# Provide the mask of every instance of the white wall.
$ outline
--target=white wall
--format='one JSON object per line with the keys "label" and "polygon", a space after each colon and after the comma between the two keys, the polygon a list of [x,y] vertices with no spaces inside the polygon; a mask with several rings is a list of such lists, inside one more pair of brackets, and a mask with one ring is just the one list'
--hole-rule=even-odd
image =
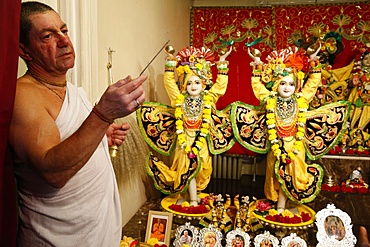
{"label": "white wall", "polygon": [[[147,0],[143,1],[135,0],[108,0],[102,1],[98,0],[98,34],[99,80],[100,90],[102,93],[108,83],[106,66],[108,61],[108,48],[112,48],[116,52],[113,52],[112,71],[113,77],[115,81],[128,75],[135,77],[139,75],[141,71],[164,44],[169,39],[171,44],[177,51],[189,44],[190,30],[190,13],[192,0]],[[147,97],[147,101],[158,101],[162,103],[170,103],[164,90],[163,83],[164,62],[165,52],[161,52],[144,73],[150,76],[146,83]]]}
{"label": "white wall", "polygon": [[[108,62],[108,48],[115,50],[112,56],[112,69],[113,81],[123,78],[128,75],[136,78],[142,70],[169,38],[170,43],[177,51],[184,47],[189,45],[190,29],[190,12],[193,0],[98,0],[97,34],[98,38],[97,42],[99,91],[103,93],[108,83],[108,72],[106,66]],[[169,104],[168,98],[163,86],[164,61],[166,54],[162,51],[145,72],[149,77],[145,85],[147,93],[147,101],[157,101],[162,103]],[[123,224],[126,224],[146,200],[145,194],[146,190],[142,182],[138,181],[128,190],[120,191],[123,217]],[[139,164],[124,164],[131,166],[136,166]],[[125,176],[133,176],[133,174],[125,174]]]}

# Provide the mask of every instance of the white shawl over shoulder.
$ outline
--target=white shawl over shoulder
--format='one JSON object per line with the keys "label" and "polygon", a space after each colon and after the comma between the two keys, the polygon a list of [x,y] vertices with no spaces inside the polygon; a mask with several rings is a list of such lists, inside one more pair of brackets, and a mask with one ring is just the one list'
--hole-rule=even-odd
{"label": "white shawl over shoulder", "polygon": [[[106,138],[105,136],[86,165],[72,177],[62,189],[55,189],[38,177],[27,164],[14,163],[19,192],[20,226],[18,238],[18,246],[98,246],[119,246],[121,235],[121,216],[120,203],[114,171],[111,162]],[[59,115],[56,120],[62,141],[72,135],[81,125],[91,111],[92,107],[82,89],[68,83],[66,97]]]}

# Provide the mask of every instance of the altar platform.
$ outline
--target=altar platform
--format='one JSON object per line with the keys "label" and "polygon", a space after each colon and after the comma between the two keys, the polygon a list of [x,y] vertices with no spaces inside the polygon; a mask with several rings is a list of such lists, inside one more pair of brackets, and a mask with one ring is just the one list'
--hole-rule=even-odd
{"label": "altar platform", "polygon": [[[232,198],[236,195],[247,196],[259,198],[264,198],[263,190],[264,176],[242,175],[240,179],[212,179],[210,183],[204,192],[207,193],[222,194],[225,198],[225,194],[229,194]],[[150,199],[141,207],[127,224],[122,228],[122,236],[126,236],[141,240],[141,242],[145,242],[146,227],[149,210],[162,211],[161,202],[162,198]],[[354,205],[354,201],[349,201],[344,199],[351,195],[334,195],[324,191],[318,195],[317,199],[312,203],[306,205],[317,211],[325,207],[328,202],[333,203],[343,210],[345,211],[345,205],[348,204]],[[356,214],[357,219],[352,219],[353,227],[353,234],[358,238],[359,225],[364,225],[370,233],[370,220],[361,216],[365,212],[361,211]],[[315,226],[310,231],[309,241],[307,242],[308,247],[312,247],[316,246],[317,242],[315,238]],[[174,221],[172,229],[175,230],[178,226]],[[360,195],[352,195],[352,197],[360,198]],[[341,201],[336,202],[337,199]]]}

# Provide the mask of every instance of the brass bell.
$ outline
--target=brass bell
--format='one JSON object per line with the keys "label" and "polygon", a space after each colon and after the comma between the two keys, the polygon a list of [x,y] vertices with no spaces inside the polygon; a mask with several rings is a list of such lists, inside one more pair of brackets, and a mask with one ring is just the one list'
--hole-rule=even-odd
{"label": "brass bell", "polygon": [[119,157],[118,156],[118,149],[119,149],[117,145],[112,145],[109,149],[110,156],[113,158]]}
{"label": "brass bell", "polygon": [[329,175],[326,180],[325,183],[326,184],[330,187],[334,186],[335,184],[335,182],[333,176]]}

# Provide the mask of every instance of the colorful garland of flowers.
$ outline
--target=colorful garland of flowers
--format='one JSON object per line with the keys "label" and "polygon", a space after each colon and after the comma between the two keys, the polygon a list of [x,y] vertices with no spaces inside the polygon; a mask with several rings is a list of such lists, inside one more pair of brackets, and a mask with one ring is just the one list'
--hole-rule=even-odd
{"label": "colorful garland of flowers", "polygon": [[184,214],[203,214],[208,212],[210,210],[203,204],[201,204],[197,206],[189,206],[173,204],[169,206],[169,210],[170,209],[176,212]]}
{"label": "colorful garland of flowers", "polygon": [[356,185],[358,186],[353,186],[351,187],[346,185],[345,182],[342,182],[341,186],[337,185],[330,186],[326,184],[322,184],[321,189],[324,191],[335,192],[352,193],[356,193],[365,194],[370,193],[369,189],[365,187],[361,184]]}
{"label": "colorful garland of flowers", "polygon": [[[122,240],[120,242],[120,247],[135,247],[140,246],[137,240],[136,240],[131,237],[124,236]],[[168,247],[164,244],[159,244],[159,242],[157,238],[151,238],[147,240],[146,244],[147,244],[154,247]]]}
{"label": "colorful garland of flowers", "polygon": [[280,214],[279,215],[275,209],[269,211],[269,215],[265,216],[265,219],[268,220],[275,222],[287,224],[298,224],[306,222],[310,220],[311,218],[309,214],[302,211],[300,215],[292,214],[289,210],[285,210]]}
{"label": "colorful garland of flowers", "polygon": [[292,224],[297,224],[307,222],[312,219],[309,213],[302,212],[298,215],[293,213],[288,210],[284,210],[280,215],[275,208],[275,205],[272,201],[268,200],[258,200],[256,206],[255,210],[254,212],[259,215],[264,216],[265,219],[271,221],[279,223]]}
{"label": "colorful garland of flowers", "polygon": [[276,127],[275,111],[276,109],[276,96],[274,91],[272,97],[268,98],[266,107],[267,113],[266,117],[268,118],[266,122],[268,127],[269,140],[271,143],[271,148],[276,158],[284,163],[288,164],[292,162],[297,154],[304,148],[303,143],[306,119],[306,113],[308,106],[305,100],[299,93],[295,94],[299,109],[297,127],[297,131],[295,135],[295,139],[292,150],[287,154],[282,152],[282,148],[279,143]]}
{"label": "colorful garland of flowers", "polygon": [[184,115],[182,107],[184,102],[185,96],[182,94],[178,94],[175,105],[176,109],[175,108],[176,127],[177,139],[181,148],[183,148],[187,154],[189,158],[195,158],[206,142],[206,138],[209,132],[211,115],[211,107],[212,97],[207,94],[209,93],[205,90],[203,93],[203,97],[204,103],[203,101],[202,118],[202,122],[200,130],[200,134],[197,136],[192,147],[187,146],[184,130],[184,124],[183,115]]}
{"label": "colorful garland of flowers", "polygon": [[170,209],[176,212],[178,212],[184,214],[203,214],[208,212],[211,208],[209,204],[210,203],[210,199],[209,196],[205,196],[207,197],[201,198],[201,203],[197,206],[190,206],[189,202],[186,201],[181,204],[182,205],[174,204],[170,205],[169,208]]}

